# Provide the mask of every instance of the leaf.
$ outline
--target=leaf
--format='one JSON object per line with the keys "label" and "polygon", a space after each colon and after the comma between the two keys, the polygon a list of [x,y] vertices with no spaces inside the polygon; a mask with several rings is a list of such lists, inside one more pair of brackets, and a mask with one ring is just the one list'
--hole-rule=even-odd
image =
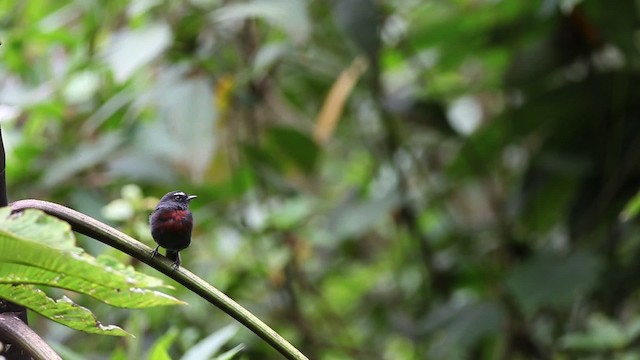
{"label": "leaf", "polygon": [[434,358],[453,358],[451,351],[460,351],[460,348],[467,348],[472,346],[483,337],[498,333],[502,330],[505,322],[506,316],[505,312],[501,304],[491,301],[483,301],[475,303],[468,303],[460,305],[453,303],[444,305],[437,308],[429,315],[425,324],[425,330],[434,334],[438,339],[436,346],[432,349]]}
{"label": "leaf", "polygon": [[392,210],[398,206],[400,200],[397,196],[393,195],[384,198],[361,201],[351,201],[344,204],[334,210],[329,216],[329,224],[328,226],[337,238],[356,237],[368,231],[376,224],[380,223],[385,216],[389,216]]}
{"label": "leaf", "polygon": [[525,187],[525,194],[526,200],[523,207],[523,212],[521,216],[522,222],[529,231],[540,233],[547,231],[562,220],[570,206],[570,202],[573,198],[578,185],[579,178],[575,176],[560,176],[563,174],[556,174],[555,176],[542,179],[539,180],[535,187]]}
{"label": "leaf", "polygon": [[628,221],[631,219],[636,217],[640,212],[640,191],[635,196],[630,199],[625,206],[619,217],[621,221]]}
{"label": "leaf", "polygon": [[277,63],[281,59],[287,55],[290,55],[292,49],[287,43],[281,42],[267,44],[261,47],[255,56],[253,62],[253,67],[252,71],[255,78],[261,78],[267,74]]}
{"label": "leaf", "polygon": [[226,343],[236,334],[238,328],[235,324],[231,324],[211,334],[190,348],[190,350],[185,353],[181,360],[192,360],[209,359]]}
{"label": "leaf", "polygon": [[306,41],[311,33],[311,22],[308,14],[307,1],[295,0],[255,0],[247,3],[227,5],[221,8],[213,13],[214,20],[222,22],[243,20],[246,18],[260,18],[266,21],[272,26],[280,28],[296,43],[302,43]]}
{"label": "leaf", "polygon": [[214,358],[216,360],[229,360],[231,359],[237,354],[244,349],[245,345],[243,344],[242,344],[237,345],[237,346]]}
{"label": "leaf", "polygon": [[588,323],[588,329],[586,333],[580,333],[568,334],[561,339],[561,343],[566,349],[589,351],[596,351],[620,349],[629,343],[633,339],[621,325],[601,315],[596,314],[590,317]]}
{"label": "leaf", "polygon": [[55,301],[49,298],[40,290],[30,285],[20,284],[39,284],[67,289],[86,294],[106,303],[117,306],[131,308],[181,304],[182,302],[170,296],[150,288],[164,286],[161,280],[135,271],[131,266],[127,266],[106,255],[96,258],[84,253],[82,249],[75,246],[75,240],[68,224],[37,210],[28,210],[11,216],[9,208],[1,208],[0,213],[0,284],[2,291],[0,296],[22,305],[55,321],[79,330],[110,335],[122,335],[127,333],[116,327],[105,327],[95,320],[90,311],[75,304],[70,305],[68,301]]}
{"label": "leaf", "polygon": [[100,78],[98,74],[90,71],[82,71],[74,74],[69,80],[63,92],[65,97],[70,104],[75,104],[90,100],[92,96],[96,93],[100,86]]}
{"label": "leaf", "polygon": [[380,45],[378,11],[373,0],[342,0],[334,2],[333,13],[336,23],[348,37],[353,41],[360,51],[364,52],[370,61],[376,58]]}
{"label": "leaf", "polygon": [[155,23],[136,30],[122,30],[114,35],[111,42],[104,51],[105,60],[111,69],[117,82],[121,83],[127,81],[138,69],[152,61],[157,57],[170,45],[172,36],[170,27],[164,23]]}
{"label": "leaf", "polygon": [[595,284],[601,269],[601,263],[595,255],[587,252],[579,252],[566,256],[543,253],[513,268],[506,278],[507,287],[517,300],[522,308],[529,313],[546,306],[557,308],[569,307],[578,296],[586,294]]}
{"label": "leaf", "polygon": [[77,144],[76,149],[73,153],[65,157],[60,158],[51,164],[48,165],[42,181],[43,186],[50,188],[56,186],[81,172],[102,162],[110,154],[119,148],[124,138],[118,133],[108,133],[93,141],[88,141]]}
{"label": "leaf", "polygon": [[209,81],[206,77],[188,76],[186,67],[176,67],[163,72],[159,79],[150,103],[158,109],[158,121],[147,123],[140,127],[134,140],[136,151],[150,153],[182,168],[186,168],[196,181],[202,181],[213,158],[217,142],[215,125],[218,118],[213,88]]}
{"label": "leaf", "polygon": [[113,306],[128,308],[144,308],[158,306],[184,304],[184,302],[164,293],[149,289],[129,287],[118,288],[108,287],[70,275],[58,273],[34,267],[16,264],[2,263],[0,266],[0,284],[23,284],[42,285],[64,289],[88,295],[100,301]]}
{"label": "leaf", "polygon": [[[101,257],[97,259],[83,252],[81,248],[75,247],[75,243],[69,244],[69,236],[72,236],[69,225],[38,210],[26,210],[20,214],[9,216],[10,208],[1,208],[0,213],[0,262],[19,264],[38,267],[43,269],[68,275],[72,274],[80,278],[114,288],[147,287],[156,287],[162,284],[161,280],[136,272],[130,267],[125,266],[108,257]],[[67,228],[67,233],[60,232],[63,226]]]}
{"label": "leaf", "polygon": [[74,329],[90,333],[115,336],[122,336],[131,335],[115,325],[103,325],[98,321],[90,310],[76,304],[65,296],[57,301],[50,298],[41,290],[29,285],[18,285],[0,284],[0,297],[15,303],[26,307],[54,321]]}
{"label": "leaf", "polygon": [[179,332],[174,328],[172,328],[156,341],[149,352],[148,360],[171,360],[171,356],[169,354],[169,349],[176,339]]}
{"label": "leaf", "polygon": [[275,126],[268,129],[266,134],[268,147],[273,149],[282,158],[287,159],[300,169],[307,173],[311,173],[315,168],[320,152],[318,145],[307,135],[291,127]]}

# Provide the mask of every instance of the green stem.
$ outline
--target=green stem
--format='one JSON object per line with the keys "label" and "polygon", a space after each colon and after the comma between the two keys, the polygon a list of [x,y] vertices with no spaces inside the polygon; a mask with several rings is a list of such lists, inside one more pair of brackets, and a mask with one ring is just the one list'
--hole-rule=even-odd
{"label": "green stem", "polygon": [[176,270],[172,266],[172,262],[163,256],[151,258],[152,249],[129,236],[113,228],[86,215],[58,204],[39,200],[30,199],[17,201],[10,204],[12,211],[17,212],[27,209],[39,209],[70,224],[73,230],[102,242],[134,257],[163,273],[197,294],[241,323],[264,340],[288,359],[307,359],[307,357],[254,315],[220,291],[199,277],[182,267]]}

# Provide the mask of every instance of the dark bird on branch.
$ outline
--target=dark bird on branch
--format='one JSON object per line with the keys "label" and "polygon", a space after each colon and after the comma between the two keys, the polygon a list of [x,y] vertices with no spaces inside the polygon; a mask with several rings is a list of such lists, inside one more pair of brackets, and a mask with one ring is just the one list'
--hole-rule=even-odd
{"label": "dark bird on branch", "polygon": [[180,266],[181,262],[179,251],[183,250],[189,246],[191,242],[191,236],[193,225],[193,217],[189,207],[189,202],[198,196],[192,195],[188,195],[181,191],[172,191],[163,196],[150,216],[150,223],[151,233],[155,241],[158,245],[152,253],[152,257],[158,254],[159,247],[166,248],[166,257],[174,261],[173,265],[176,269]]}

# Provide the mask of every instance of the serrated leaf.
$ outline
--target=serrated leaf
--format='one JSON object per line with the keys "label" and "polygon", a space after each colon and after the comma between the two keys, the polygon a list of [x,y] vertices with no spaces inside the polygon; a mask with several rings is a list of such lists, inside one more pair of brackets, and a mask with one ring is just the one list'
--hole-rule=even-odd
{"label": "serrated leaf", "polygon": [[30,285],[22,285],[0,284],[0,297],[28,308],[51,320],[59,323],[74,329],[90,333],[115,336],[123,336],[130,335],[118,326],[101,324],[90,310],[74,303],[71,299],[64,297],[58,300],[51,299],[42,290]]}

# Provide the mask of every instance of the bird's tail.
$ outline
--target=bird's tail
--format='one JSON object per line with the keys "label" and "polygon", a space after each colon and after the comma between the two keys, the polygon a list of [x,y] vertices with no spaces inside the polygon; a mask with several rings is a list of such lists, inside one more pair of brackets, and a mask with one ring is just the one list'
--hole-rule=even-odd
{"label": "bird's tail", "polygon": [[166,253],[166,257],[174,262],[174,264],[178,265],[178,267],[181,263],[181,261],[180,256],[178,251],[167,250]]}

